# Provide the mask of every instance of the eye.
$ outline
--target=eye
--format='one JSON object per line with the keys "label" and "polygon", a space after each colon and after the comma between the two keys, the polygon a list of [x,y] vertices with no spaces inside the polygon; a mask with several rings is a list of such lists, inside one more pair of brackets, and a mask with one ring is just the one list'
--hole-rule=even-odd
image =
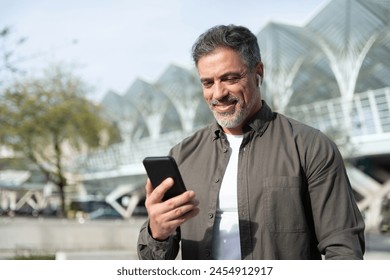
{"label": "eye", "polygon": [[213,84],[213,82],[209,80],[202,80],[201,82],[203,87],[206,88],[210,88]]}
{"label": "eye", "polygon": [[231,75],[227,76],[220,80],[223,82],[226,82],[228,84],[234,84],[240,81],[241,77],[242,76],[234,75]]}

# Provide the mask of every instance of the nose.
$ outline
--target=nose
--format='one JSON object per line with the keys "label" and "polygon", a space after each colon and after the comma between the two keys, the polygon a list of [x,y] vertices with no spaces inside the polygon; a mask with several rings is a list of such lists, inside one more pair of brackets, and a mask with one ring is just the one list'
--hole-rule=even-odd
{"label": "nose", "polygon": [[215,82],[214,87],[213,95],[213,99],[219,100],[223,99],[227,94],[228,96],[228,91],[224,85],[221,82],[217,81],[219,82]]}

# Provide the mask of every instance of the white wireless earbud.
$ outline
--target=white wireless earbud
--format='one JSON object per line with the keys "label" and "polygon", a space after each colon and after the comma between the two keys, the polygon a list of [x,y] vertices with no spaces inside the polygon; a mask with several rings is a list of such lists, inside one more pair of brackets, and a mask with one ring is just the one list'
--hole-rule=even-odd
{"label": "white wireless earbud", "polygon": [[258,81],[258,86],[260,87],[261,86],[263,81],[263,77],[259,75],[257,75]]}

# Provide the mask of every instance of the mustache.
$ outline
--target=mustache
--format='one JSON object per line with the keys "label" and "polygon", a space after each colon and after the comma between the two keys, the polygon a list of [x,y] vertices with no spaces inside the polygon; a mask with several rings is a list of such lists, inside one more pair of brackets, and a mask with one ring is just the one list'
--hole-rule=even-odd
{"label": "mustache", "polygon": [[222,104],[231,103],[239,102],[239,100],[238,98],[234,96],[229,94],[219,99],[213,99],[208,103],[212,106],[217,106]]}

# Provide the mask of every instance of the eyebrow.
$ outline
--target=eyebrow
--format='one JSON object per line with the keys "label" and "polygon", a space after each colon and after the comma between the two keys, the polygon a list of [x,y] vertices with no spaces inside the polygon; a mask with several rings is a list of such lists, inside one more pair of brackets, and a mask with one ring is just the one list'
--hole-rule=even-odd
{"label": "eyebrow", "polygon": [[245,72],[241,72],[232,71],[225,73],[218,78],[222,79],[230,76],[237,76],[241,78],[244,76],[245,76],[246,73]]}
{"label": "eyebrow", "polygon": [[[245,76],[246,74],[246,72],[244,71],[231,71],[227,72],[218,77],[219,79],[223,79],[230,76],[236,76],[241,78]],[[213,80],[213,78],[209,78],[205,77],[206,78],[201,78],[200,80],[201,82]]]}

